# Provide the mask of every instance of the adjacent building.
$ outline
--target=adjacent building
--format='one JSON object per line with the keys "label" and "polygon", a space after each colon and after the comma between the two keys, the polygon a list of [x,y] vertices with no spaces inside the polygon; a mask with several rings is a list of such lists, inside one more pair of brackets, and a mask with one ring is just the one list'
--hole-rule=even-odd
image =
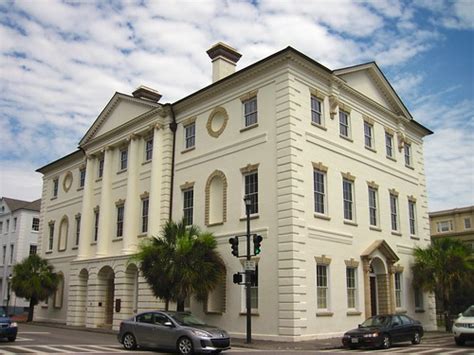
{"label": "adjacent building", "polygon": [[119,322],[136,312],[164,306],[153,295],[131,258],[140,241],[158,234],[163,221],[182,218],[214,233],[227,266],[227,278],[202,304],[191,299],[187,307],[210,323],[226,328],[234,336],[245,335],[245,299],[243,289],[232,283],[232,274],[243,269],[242,262],[231,255],[228,237],[245,233],[245,215],[244,196],[251,196],[251,230],[263,236],[262,252],[257,258],[257,285],[252,289],[253,333],[255,338],[294,341],[338,335],[374,314],[393,312],[406,313],[422,321],[426,329],[435,329],[435,305],[433,296],[412,287],[413,248],[430,244],[423,150],[423,138],[432,132],[415,121],[375,62],[334,70],[328,69],[290,46],[237,72],[235,68],[241,55],[231,47],[219,42],[207,52],[212,61],[212,84],[176,102],[161,104],[159,92],[142,86],[129,95],[116,92],[81,140],[77,151],[39,169],[43,176],[40,236],[41,254],[53,263],[62,280],[56,295],[36,310],[35,317],[80,326],[118,328]]}
{"label": "adjacent building", "polygon": [[40,219],[39,217],[41,200],[30,201],[26,201],[2,197],[0,200],[0,294],[3,306],[9,306],[9,310],[13,313],[15,310],[22,311],[24,307],[28,307],[29,303],[25,300],[17,297],[10,289],[9,280],[12,274],[14,265],[30,255],[37,252],[37,243],[39,231]]}
{"label": "adjacent building", "polygon": [[432,240],[446,237],[458,239],[467,244],[474,250],[474,206],[470,206],[468,207],[458,208],[440,211],[430,212],[429,214]]}

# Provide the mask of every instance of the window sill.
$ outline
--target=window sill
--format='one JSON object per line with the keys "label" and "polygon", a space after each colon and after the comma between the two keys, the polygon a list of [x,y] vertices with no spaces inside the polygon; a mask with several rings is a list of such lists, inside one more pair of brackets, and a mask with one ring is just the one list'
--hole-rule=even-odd
{"label": "window sill", "polygon": [[353,138],[352,140],[351,138],[346,136],[340,135],[340,139],[341,138],[350,142],[353,142]]}
{"label": "window sill", "polygon": [[56,200],[58,197],[57,196],[53,196],[50,200]]}
{"label": "window sill", "polygon": [[223,222],[217,222],[213,223],[207,224],[207,227],[211,227],[223,225],[225,223]]}
{"label": "window sill", "polygon": [[210,315],[223,315],[223,312],[219,311],[204,311],[205,314]]}
{"label": "window sill", "polygon": [[405,309],[399,308],[398,310],[397,308],[395,313],[398,314],[406,314],[407,312],[407,310]]}
{"label": "window sill", "polygon": [[378,227],[373,226],[369,226],[369,229],[375,231],[382,232],[382,229]]}
{"label": "window sill", "polygon": [[51,254],[54,252],[51,250],[47,250],[49,251],[45,251],[45,254]]}
{"label": "window sill", "polygon": [[316,127],[323,130],[327,131],[327,129],[324,125],[316,123],[312,121],[311,124]]}
{"label": "window sill", "polygon": [[70,249],[74,250],[78,250],[78,246],[75,246]]}
{"label": "window sill", "polygon": [[347,311],[346,314],[348,316],[359,316],[363,313],[359,311]]}
{"label": "window sill", "polygon": [[67,248],[62,248],[64,249],[58,249],[58,252],[63,252],[67,250]]}
{"label": "window sill", "polygon": [[394,157],[386,155],[386,158],[395,162],[397,161]]}
{"label": "window sill", "polygon": [[[250,215],[250,220],[258,219],[259,218],[259,214],[257,213],[258,214],[254,214]],[[245,215],[244,217],[240,217],[240,221],[246,221],[247,219],[247,218]]]}
{"label": "window sill", "polygon": [[189,148],[187,148],[181,151],[181,154],[183,154],[191,151],[195,149],[195,146]]}
{"label": "window sill", "polygon": [[93,242],[91,242],[90,245],[93,246],[97,245],[97,242],[95,241]]}
{"label": "window sill", "polygon": [[152,161],[152,159],[148,160],[147,160],[143,162],[142,161],[142,166],[145,165],[150,164]]}
{"label": "window sill", "polygon": [[314,217],[316,218],[325,220],[329,221],[332,219],[328,216],[323,214],[315,213],[314,212]]}
{"label": "window sill", "polygon": [[377,153],[376,149],[373,148],[368,146],[365,146],[366,149],[374,153]]}
{"label": "window sill", "polygon": [[420,240],[420,238],[416,236],[412,235],[411,234],[410,239],[416,240]]}
{"label": "window sill", "polygon": [[358,225],[356,222],[348,220],[344,220],[343,223],[347,225],[355,226],[359,226]]}
{"label": "window sill", "polygon": [[415,309],[415,313],[423,313],[426,311],[423,309]]}
{"label": "window sill", "polygon": [[415,170],[413,166],[405,164],[405,167],[412,170]]}
{"label": "window sill", "polygon": [[81,191],[85,189],[84,188],[83,185],[81,188],[80,186],[77,190],[77,191]]}
{"label": "window sill", "polygon": [[316,317],[332,317],[334,313],[332,312],[326,311],[322,311],[320,312],[316,312]]}
{"label": "window sill", "polygon": [[102,177],[98,178],[94,181],[97,182],[101,182],[102,181]]}
{"label": "window sill", "polygon": [[117,237],[113,239],[112,242],[119,242],[123,240],[123,237]]}
{"label": "window sill", "polygon": [[242,132],[247,131],[251,129],[256,128],[259,126],[258,123],[256,123],[251,125],[250,125],[241,129],[240,128],[240,132]]}
{"label": "window sill", "polygon": [[123,170],[119,170],[117,173],[117,175],[122,174],[128,171],[126,170],[128,169],[121,169]]}
{"label": "window sill", "polygon": [[402,234],[401,233],[394,231],[392,231],[391,234],[396,236],[400,236],[401,238]]}
{"label": "window sill", "polygon": [[143,238],[148,236],[148,234],[146,233],[142,233],[138,235],[137,234],[137,238]]}
{"label": "window sill", "polygon": [[[251,312],[251,316],[259,316],[259,314],[257,310],[252,310]],[[248,314],[245,312],[240,312],[239,315],[241,316],[245,316]]]}
{"label": "window sill", "polygon": [[48,305],[41,305],[41,308],[46,309],[48,308]]}

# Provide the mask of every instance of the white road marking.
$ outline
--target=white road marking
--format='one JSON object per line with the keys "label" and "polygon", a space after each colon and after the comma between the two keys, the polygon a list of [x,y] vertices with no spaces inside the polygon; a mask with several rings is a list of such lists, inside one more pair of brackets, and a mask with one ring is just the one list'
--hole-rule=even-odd
{"label": "white road marking", "polygon": [[80,352],[95,352],[96,350],[84,348],[84,346],[80,346],[66,345],[62,345],[65,347],[73,349]]}
{"label": "white road marking", "polygon": [[[53,353],[72,353],[75,351],[68,351],[64,349],[58,347],[46,345],[35,345],[36,348],[39,348],[48,350],[52,350]],[[52,352],[47,352],[50,353]]]}
{"label": "white road marking", "polygon": [[21,331],[17,333],[21,335],[26,334],[52,334],[49,332],[33,332],[25,331]]}
{"label": "white road marking", "polygon": [[33,341],[33,339],[20,337],[17,337],[16,340],[16,342],[29,341]]}
{"label": "white road marking", "polygon": [[[35,350],[20,346],[14,345],[8,345],[8,347],[13,349],[18,350],[21,352],[26,353],[32,353],[32,352],[36,354],[45,354],[47,353],[37,352]],[[18,354],[18,352],[14,352],[14,354]]]}
{"label": "white road marking", "polygon": [[114,347],[110,347],[95,345],[88,345],[88,347],[90,347],[95,348],[100,350],[104,350],[108,352],[112,352],[110,351],[117,352],[124,352],[128,353],[130,352],[126,350],[122,350]]}

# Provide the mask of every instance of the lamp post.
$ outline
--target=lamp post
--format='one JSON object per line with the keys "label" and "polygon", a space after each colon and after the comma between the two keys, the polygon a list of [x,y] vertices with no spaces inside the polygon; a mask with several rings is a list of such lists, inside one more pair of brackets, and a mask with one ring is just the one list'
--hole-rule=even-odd
{"label": "lamp post", "polygon": [[[247,330],[246,335],[246,343],[251,343],[251,274],[252,270],[245,270],[245,276],[246,298],[246,326]],[[247,230],[246,234],[247,242],[247,247],[246,260],[251,260],[250,247],[250,210],[252,202],[250,195],[245,195],[244,200],[245,205],[246,209],[246,222]]]}
{"label": "lamp post", "polygon": [[7,279],[7,297],[6,310],[7,316],[9,315],[9,311],[10,293],[10,289],[11,285],[12,275],[10,274]]}

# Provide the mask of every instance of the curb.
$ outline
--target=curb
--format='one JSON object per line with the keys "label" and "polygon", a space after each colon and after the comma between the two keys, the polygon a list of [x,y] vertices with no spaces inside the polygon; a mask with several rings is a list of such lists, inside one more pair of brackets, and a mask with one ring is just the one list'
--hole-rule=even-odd
{"label": "curb", "polygon": [[40,321],[34,321],[30,322],[26,322],[22,324],[27,324],[39,326],[45,326],[55,328],[60,328],[88,332],[98,333],[115,335],[119,333],[118,332],[114,330],[101,328],[91,328],[71,326],[66,325],[61,323],[57,323]]}

